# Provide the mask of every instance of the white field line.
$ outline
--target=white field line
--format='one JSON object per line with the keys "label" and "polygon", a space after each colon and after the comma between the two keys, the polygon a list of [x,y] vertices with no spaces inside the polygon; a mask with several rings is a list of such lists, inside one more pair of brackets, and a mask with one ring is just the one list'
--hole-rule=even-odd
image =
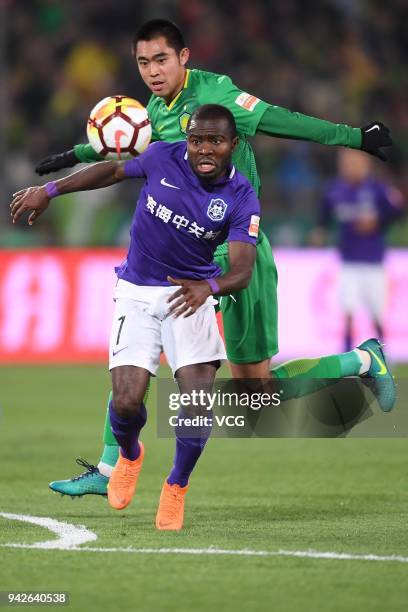
{"label": "white field line", "polygon": [[96,534],[89,530],[84,526],[77,526],[45,517],[37,517],[26,515],[13,514],[0,512],[0,516],[7,519],[31,523],[47,529],[59,537],[52,540],[40,542],[28,545],[7,544],[2,546],[14,546],[29,548],[57,549],[66,550],[96,540],[97,538]]}
{"label": "white field line", "polygon": [[108,548],[86,547],[70,548],[70,550],[76,550],[94,552],[115,552],[145,554],[178,554],[201,555],[224,555],[254,557],[293,557],[336,560],[347,560],[376,561],[387,562],[391,561],[404,563],[408,563],[408,557],[393,555],[384,556],[372,554],[360,554],[329,552],[315,551],[316,550],[296,551],[281,550],[275,551],[268,551],[244,549],[239,550],[227,549],[221,549],[214,547],[210,547],[201,549],[189,548]]}
{"label": "white field line", "polygon": [[82,526],[76,526],[49,518],[5,513],[0,512],[0,516],[13,520],[17,520],[31,523],[48,529],[57,535],[59,539],[29,544],[9,543],[0,545],[0,547],[7,548],[36,549],[54,549],[66,551],[84,552],[113,553],[156,554],[213,555],[223,555],[249,557],[289,557],[336,560],[371,561],[408,563],[408,556],[392,555],[360,554],[317,551],[313,550],[297,551],[282,550],[269,551],[245,549],[237,550],[212,547],[204,548],[150,548],[92,547],[80,545],[97,539],[96,534]]}

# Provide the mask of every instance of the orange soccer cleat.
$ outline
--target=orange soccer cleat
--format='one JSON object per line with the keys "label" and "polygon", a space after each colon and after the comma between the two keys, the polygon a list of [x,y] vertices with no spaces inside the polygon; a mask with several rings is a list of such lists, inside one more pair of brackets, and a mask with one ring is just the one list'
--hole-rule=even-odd
{"label": "orange soccer cleat", "polygon": [[118,510],[123,509],[128,506],[132,499],[135,491],[139,475],[144,459],[144,446],[142,442],[139,442],[140,448],[140,455],[136,460],[132,461],[125,458],[119,452],[119,458],[111,475],[108,485],[108,499],[110,506]]}
{"label": "orange soccer cleat", "polygon": [[181,487],[177,484],[169,485],[166,480],[163,485],[159,502],[159,506],[156,517],[156,527],[160,530],[181,530],[183,525],[184,513],[184,498],[189,486]]}

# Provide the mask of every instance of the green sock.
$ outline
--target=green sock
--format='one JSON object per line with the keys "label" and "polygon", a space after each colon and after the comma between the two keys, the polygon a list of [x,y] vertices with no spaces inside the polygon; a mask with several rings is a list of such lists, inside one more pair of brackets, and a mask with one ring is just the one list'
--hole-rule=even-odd
{"label": "green sock", "polygon": [[113,467],[115,466],[119,456],[119,447],[115,437],[112,432],[110,423],[109,412],[109,404],[112,398],[112,390],[108,397],[106,414],[104,428],[103,436],[104,448],[99,463],[103,463],[109,466]]}
{"label": "green sock", "polygon": [[[116,439],[111,429],[109,413],[109,405],[112,398],[112,390],[108,397],[106,413],[103,436],[104,448],[100,459],[100,463],[103,463],[113,467],[115,466],[119,456],[119,447]],[[150,381],[149,383],[143,400],[146,404],[149,395]]]}
{"label": "green sock", "polygon": [[352,351],[342,354],[325,356],[318,358],[309,358],[293,360],[285,363],[271,370],[272,376],[281,379],[289,380],[292,384],[286,391],[284,399],[291,399],[295,397],[301,397],[314,392],[333,383],[340,378],[358,375],[361,367],[361,360],[357,352]]}
{"label": "green sock", "polygon": [[104,428],[103,437],[103,441],[105,445],[110,446],[117,446],[117,442],[115,437],[111,429],[109,414],[109,405],[112,398],[112,391],[110,391],[108,398],[107,405],[105,421]]}

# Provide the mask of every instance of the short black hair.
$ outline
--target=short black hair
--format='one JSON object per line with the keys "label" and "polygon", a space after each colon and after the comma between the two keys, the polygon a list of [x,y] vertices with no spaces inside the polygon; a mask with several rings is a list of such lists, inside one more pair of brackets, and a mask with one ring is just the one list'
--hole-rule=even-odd
{"label": "short black hair", "polygon": [[234,117],[230,110],[224,106],[216,104],[205,104],[196,109],[190,117],[187,127],[188,132],[190,124],[194,120],[214,120],[223,119],[227,122],[229,134],[232,139],[237,136],[237,130]]}
{"label": "short black hair", "polygon": [[149,41],[162,36],[165,38],[169,46],[175,50],[178,55],[182,49],[186,47],[183,35],[179,27],[174,23],[170,21],[162,19],[155,19],[144,23],[133,38],[132,47],[132,51],[135,56],[137,44],[140,40]]}

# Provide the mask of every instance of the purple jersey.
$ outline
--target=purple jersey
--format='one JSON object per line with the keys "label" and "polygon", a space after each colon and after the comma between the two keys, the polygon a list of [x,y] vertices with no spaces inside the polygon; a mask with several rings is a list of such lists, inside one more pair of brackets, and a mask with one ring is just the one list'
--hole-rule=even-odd
{"label": "purple jersey", "polygon": [[187,147],[185,142],[170,143],[157,142],[151,144],[143,154],[125,163],[125,172],[128,177],[145,177],[146,181],[139,197],[130,230],[131,240],[127,258],[117,270],[118,277],[138,285],[167,286],[171,284],[167,280],[168,275],[178,278],[201,279],[217,277],[223,272],[213,261],[214,250],[225,240],[247,242],[256,246],[260,211],[260,203],[248,180],[232,167],[228,175],[215,184],[210,184],[203,181],[194,173],[187,158]]}
{"label": "purple jersey", "polygon": [[[339,225],[339,249],[343,260],[349,262],[377,263],[382,261],[385,249],[385,230],[392,221],[402,214],[402,196],[398,190],[374,179],[368,178],[360,183],[355,184],[340,178],[330,183],[326,192],[322,205],[320,220],[320,224],[327,225],[333,220]],[[370,230],[364,229],[364,221],[370,216],[374,222],[374,227]]]}

